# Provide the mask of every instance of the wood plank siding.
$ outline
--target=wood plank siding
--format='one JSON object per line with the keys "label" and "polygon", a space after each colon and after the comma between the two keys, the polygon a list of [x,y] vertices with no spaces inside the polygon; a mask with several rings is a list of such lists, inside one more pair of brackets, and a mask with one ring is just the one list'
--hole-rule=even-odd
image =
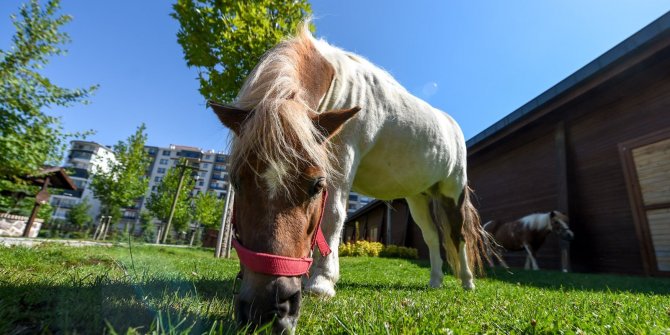
{"label": "wood plank siding", "polygon": [[[483,219],[514,219],[525,213],[560,209],[567,205],[560,198],[560,179],[557,175],[564,174],[567,181],[568,195],[567,208],[563,208],[571,216],[571,226],[576,236],[571,249],[571,264],[576,271],[642,274],[646,272],[643,263],[644,252],[641,244],[646,243],[637,232],[628,195],[624,170],[619,155],[619,144],[670,126],[670,49],[666,47],[611,77],[606,81],[564,101],[548,104],[554,109],[541,112],[543,116],[529,122],[506,136],[475,150],[469,157],[469,175],[480,202],[479,206]],[[548,240],[539,253],[538,261],[541,267],[558,269],[560,257],[555,240]],[[565,152],[562,153],[553,136],[559,128],[564,126]],[[521,257],[512,258],[510,264],[519,265]],[[563,168],[561,162],[561,156],[566,161]]]}

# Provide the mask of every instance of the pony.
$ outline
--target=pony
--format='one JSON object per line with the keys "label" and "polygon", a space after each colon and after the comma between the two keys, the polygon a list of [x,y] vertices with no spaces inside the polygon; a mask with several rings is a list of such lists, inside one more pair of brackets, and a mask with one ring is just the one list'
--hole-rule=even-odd
{"label": "pony", "polygon": [[[574,240],[574,234],[569,227],[569,220],[568,216],[558,211],[554,210],[550,212],[530,214],[512,222],[488,221],[483,226],[484,230],[490,234],[498,245],[508,251],[516,251],[525,250],[527,254],[525,265],[525,269],[540,270],[536,260],[536,254],[538,250],[543,244],[547,236],[551,233],[555,233],[563,241],[568,242]],[[567,272],[567,258],[562,254],[562,271]],[[509,268],[501,257],[497,257],[504,267]],[[490,259],[488,264],[493,265]]]}
{"label": "pony", "polygon": [[[221,122],[232,131],[230,178],[235,192],[234,212],[236,245],[243,249],[246,261],[241,258],[240,283],[235,299],[235,314],[238,324],[260,325],[273,320],[274,332],[294,331],[298,320],[302,285],[306,292],[322,297],[333,297],[339,276],[338,248],[347,211],[348,194],[350,190],[383,200],[405,198],[429,248],[431,268],[429,286],[436,288],[443,284],[443,262],[447,262],[466,290],[474,289],[473,271],[481,270],[485,238],[477,212],[470,199],[471,190],[467,186],[465,139],[454,119],[411,94],[390,75],[360,56],[340,49],[321,39],[315,39],[303,23],[296,36],[286,39],[268,51],[250,73],[232,106],[208,102]],[[311,264],[314,241],[321,232],[333,253],[316,253],[308,276],[303,279],[296,271],[276,271],[280,262]],[[273,270],[262,271],[269,263]]]}

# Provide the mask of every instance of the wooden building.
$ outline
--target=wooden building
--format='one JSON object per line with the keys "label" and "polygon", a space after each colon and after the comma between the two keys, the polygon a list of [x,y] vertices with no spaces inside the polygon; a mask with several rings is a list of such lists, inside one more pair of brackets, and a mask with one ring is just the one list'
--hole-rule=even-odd
{"label": "wooden building", "polygon": [[[515,219],[526,214],[557,209],[569,214],[575,237],[571,247],[571,263],[574,271],[659,275],[670,275],[670,13],[663,16],[556,85],[468,141],[469,177],[476,194],[476,204],[484,221],[492,219]],[[539,252],[538,262],[542,268],[559,269],[558,241],[550,238]],[[511,265],[522,265],[523,254],[510,254],[508,260]],[[382,206],[378,201],[369,206]]]}
{"label": "wooden building", "polygon": [[[478,196],[480,213],[483,219],[514,219],[529,213],[558,209],[569,214],[575,239],[571,247],[571,262],[575,271],[663,275],[670,272],[670,12],[627,39],[558,84],[468,141],[469,157],[469,178]],[[548,240],[540,252],[538,262],[550,268],[558,268],[559,256],[556,240]]]}
{"label": "wooden building", "polygon": [[383,202],[379,200],[374,200],[354,213],[349,216],[346,221],[343,233],[343,243],[354,242],[358,240],[363,240],[381,242],[387,245],[391,244],[396,245],[413,247],[418,249],[419,258],[429,258],[427,246],[423,240],[420,229],[414,222],[411,217],[407,203],[402,199],[397,199],[389,202]]}

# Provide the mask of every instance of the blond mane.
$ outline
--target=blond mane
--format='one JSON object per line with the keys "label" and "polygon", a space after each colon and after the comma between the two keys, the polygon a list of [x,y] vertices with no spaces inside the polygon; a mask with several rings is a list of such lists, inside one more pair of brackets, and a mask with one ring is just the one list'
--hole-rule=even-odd
{"label": "blond mane", "polygon": [[[296,36],[283,41],[267,52],[249,75],[239,93],[235,103],[241,109],[253,111],[243,125],[238,137],[233,140],[231,154],[231,172],[238,175],[241,168],[255,168],[248,163],[248,158],[252,153],[274,173],[273,179],[277,184],[273,192],[282,191],[290,195],[289,186],[294,178],[299,176],[300,167],[314,165],[320,167],[329,177],[334,174],[333,162],[329,150],[324,150],[324,136],[316,129],[309,115],[316,112],[308,103],[310,97],[300,81],[301,62],[306,58],[300,53],[309,52],[317,52],[313,45],[313,38],[308,30],[308,22],[302,24]],[[257,174],[265,172],[253,170]]]}

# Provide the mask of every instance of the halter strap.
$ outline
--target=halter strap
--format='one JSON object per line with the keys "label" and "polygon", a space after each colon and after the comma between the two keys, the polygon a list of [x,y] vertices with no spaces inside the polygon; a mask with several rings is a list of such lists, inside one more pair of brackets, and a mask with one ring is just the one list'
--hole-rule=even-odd
{"label": "halter strap", "polygon": [[[308,274],[309,269],[313,261],[311,257],[296,258],[271,254],[256,252],[246,248],[241,243],[234,235],[231,241],[233,246],[236,250],[241,263],[252,271],[265,274],[281,276],[300,276],[304,274]],[[327,198],[327,191],[323,190],[321,210],[314,235],[313,235],[310,247],[310,257],[315,245],[319,248],[321,255],[325,257],[332,252],[329,247],[321,228],[321,222],[323,218],[325,206]],[[236,221],[235,212],[233,208],[232,225],[236,229]]]}

